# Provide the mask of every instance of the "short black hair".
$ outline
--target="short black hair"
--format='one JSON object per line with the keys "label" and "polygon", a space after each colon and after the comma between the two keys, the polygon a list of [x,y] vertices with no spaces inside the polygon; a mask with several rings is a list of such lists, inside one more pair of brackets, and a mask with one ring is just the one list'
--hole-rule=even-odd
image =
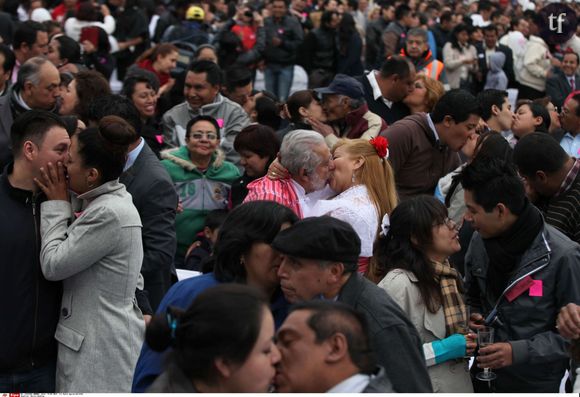
{"label": "short black hair", "polygon": [[138,71],[132,72],[127,75],[123,83],[121,94],[130,99],[134,93],[136,85],[140,83],[144,83],[149,88],[153,89],[157,93],[160,87],[160,83],[158,77],[153,73],[149,71],[144,69],[138,68]]}
{"label": "short black hair", "polygon": [[442,13],[439,18],[440,22],[441,23],[448,22],[452,21],[452,17],[453,15],[451,11],[446,11]]}
{"label": "short black hair", "polygon": [[276,157],[280,148],[280,142],[273,129],[267,126],[259,124],[250,124],[241,130],[237,135],[234,141],[234,148],[237,152],[248,151],[252,152],[263,158],[268,158],[268,163],[271,163]]}
{"label": "short black hair", "polygon": [[481,108],[476,98],[472,94],[465,90],[461,89],[454,89],[444,94],[435,105],[431,115],[432,121],[435,123],[439,123],[443,121],[446,116],[451,116],[456,123],[464,122],[472,115],[481,116]]}
{"label": "short black hair", "polygon": [[526,204],[526,196],[523,183],[516,170],[514,164],[500,159],[478,159],[477,157],[460,172],[460,180],[464,190],[472,192],[475,202],[479,205],[483,207],[486,212],[490,212],[500,203],[504,204],[512,213],[519,215],[523,210]]}
{"label": "short black hair", "polygon": [[267,126],[275,130],[279,129],[281,123],[280,112],[280,108],[278,104],[271,98],[265,95],[262,95],[256,99],[255,104],[255,110],[257,114],[257,123]]}
{"label": "short black hair", "polygon": [[229,68],[224,72],[225,89],[229,92],[233,92],[237,88],[246,86],[252,82],[253,77],[251,71],[247,68],[236,65]]}
{"label": "short black hair", "polygon": [[67,59],[68,63],[79,64],[82,62],[81,57],[81,48],[78,42],[71,38],[63,35],[52,38],[59,42],[59,47],[60,59]]}
{"label": "short black hair", "polygon": [[337,15],[339,14],[335,11],[324,11],[321,17],[320,24],[321,27],[326,28],[328,25],[332,20],[333,15]]}
{"label": "short black hair", "polygon": [[395,8],[395,19],[397,20],[401,20],[412,12],[412,9],[406,4],[401,4]]}
{"label": "short black hair", "polygon": [[228,211],[224,209],[216,209],[218,210],[213,210],[208,213],[205,219],[204,226],[208,228],[213,231],[221,227],[221,226],[227,217]]}
{"label": "short black hair", "polygon": [[36,43],[37,39],[37,32],[47,32],[46,28],[41,23],[34,21],[29,20],[24,22],[19,25],[14,33],[13,46],[14,49],[20,49],[23,44],[27,44],[28,47],[32,47]]}
{"label": "short black hair", "polygon": [[494,89],[488,89],[481,92],[477,97],[481,110],[481,116],[484,121],[488,121],[492,116],[492,106],[494,105],[501,109],[504,102],[505,102],[505,98],[508,98],[508,94],[507,91],[500,90]]}
{"label": "short black hair", "polygon": [[51,112],[36,110],[30,110],[23,113],[17,117],[11,127],[11,145],[14,156],[17,157],[21,153],[24,142],[29,141],[34,142],[37,146],[41,146],[48,131],[54,127],[61,127],[65,129],[68,127],[59,116]]}
{"label": "short black hair", "polygon": [[222,72],[219,66],[215,63],[211,61],[205,60],[196,60],[189,65],[188,71],[192,72],[197,74],[206,73],[206,79],[208,83],[214,86],[221,86],[222,82]]}
{"label": "short black hair", "polygon": [[494,33],[498,34],[498,30],[496,25],[492,24],[489,25],[484,27],[483,28],[483,32],[496,32]]}
{"label": "short black hair", "polygon": [[543,133],[533,133],[525,136],[520,139],[514,149],[514,160],[521,175],[529,177],[534,177],[537,171],[543,171],[547,173],[553,173],[559,171],[570,157],[560,145],[551,135]]}
{"label": "short black hair", "polygon": [[348,353],[354,365],[356,365],[360,372],[366,374],[372,374],[376,367],[376,359],[370,345],[369,330],[368,322],[363,314],[352,307],[342,302],[327,301],[319,300],[313,300],[295,304],[290,308],[290,312],[301,311],[308,311],[312,313],[306,322],[308,326],[315,334],[315,342],[318,344],[322,343],[337,333],[343,334],[347,340],[348,346]]}
{"label": "short black hair", "polygon": [[493,9],[493,5],[489,1],[485,0],[481,0],[478,5],[478,12],[485,11],[489,11]]}
{"label": "short black hair", "polygon": [[380,73],[382,77],[386,78],[392,75],[398,75],[402,78],[406,78],[411,72],[411,64],[407,57],[403,57],[398,55],[394,55],[385,60],[381,66]]}
{"label": "short black hair", "polygon": [[15,55],[11,48],[5,44],[0,44],[0,52],[4,57],[4,61],[2,66],[4,71],[4,72],[11,71],[14,69],[15,64],[16,60]]}
{"label": "short black hair", "polygon": [[257,242],[272,243],[284,223],[293,224],[299,220],[295,213],[287,207],[272,201],[251,201],[243,204],[233,209],[228,216],[220,229],[214,252],[214,274],[217,280],[224,282],[246,282],[246,270],[240,258],[251,249],[252,245]]}
{"label": "short black hair", "polygon": [[142,128],[142,123],[138,109],[135,106],[128,98],[120,95],[106,95],[94,99],[88,109],[88,122],[91,123],[97,124],[103,117],[112,115],[120,117],[129,123],[137,133],[134,139],[138,138]]}
{"label": "short black hair", "polygon": [[201,121],[205,121],[210,123],[215,128],[218,139],[220,136],[220,127],[216,119],[211,116],[207,115],[199,115],[189,120],[189,121],[186,126],[186,138],[189,138],[191,131],[192,126]]}
{"label": "short black hair", "polygon": [[523,106],[528,106],[532,113],[533,117],[542,117],[542,123],[535,127],[535,132],[541,132],[548,133],[551,123],[551,118],[549,113],[546,107],[543,104],[527,101],[519,104],[516,110]]}

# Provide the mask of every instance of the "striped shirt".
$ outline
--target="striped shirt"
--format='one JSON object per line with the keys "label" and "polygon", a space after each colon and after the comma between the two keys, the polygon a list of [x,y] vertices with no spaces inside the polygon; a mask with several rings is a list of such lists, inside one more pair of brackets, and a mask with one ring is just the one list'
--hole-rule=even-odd
{"label": "striped shirt", "polygon": [[265,176],[250,183],[247,187],[248,193],[244,201],[245,202],[261,200],[274,201],[287,207],[294,211],[299,218],[303,217],[300,203],[300,199],[296,187],[297,183],[290,179],[272,180]]}
{"label": "striped shirt", "polygon": [[568,175],[564,182],[563,188],[557,195],[550,199],[544,212],[546,222],[558,229],[572,240],[580,243],[580,176],[579,172],[580,166],[580,161],[576,160],[576,163]]}

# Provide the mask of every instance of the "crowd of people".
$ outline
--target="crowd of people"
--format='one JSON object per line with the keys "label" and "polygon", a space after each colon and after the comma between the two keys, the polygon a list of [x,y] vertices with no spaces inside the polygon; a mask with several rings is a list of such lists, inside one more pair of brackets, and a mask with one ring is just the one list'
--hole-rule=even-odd
{"label": "crowd of people", "polygon": [[[544,35],[543,0],[434,0],[426,2],[395,0],[250,0],[246,1],[204,0],[13,0],[3,2],[0,14],[0,257],[0,311],[7,320],[0,327],[0,392],[45,393],[49,392],[388,393],[556,392],[580,388],[580,240],[580,30],[559,41]],[[579,15],[579,4],[567,4]]]}

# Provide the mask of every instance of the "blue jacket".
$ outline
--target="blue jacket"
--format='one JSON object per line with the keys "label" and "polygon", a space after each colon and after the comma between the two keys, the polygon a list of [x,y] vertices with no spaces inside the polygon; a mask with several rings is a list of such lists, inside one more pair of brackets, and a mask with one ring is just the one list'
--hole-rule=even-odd
{"label": "blue jacket", "polygon": [[[222,283],[215,278],[213,272],[199,276],[183,280],[172,286],[161,302],[156,314],[164,313],[169,306],[180,308],[185,310],[199,294],[209,288]],[[137,362],[133,379],[132,390],[133,393],[144,393],[163,371],[163,362],[167,351],[159,353],[154,351],[144,342],[139,358]],[[274,318],[276,329],[281,325],[287,315],[288,304],[281,293],[279,292],[274,297],[270,306]]]}

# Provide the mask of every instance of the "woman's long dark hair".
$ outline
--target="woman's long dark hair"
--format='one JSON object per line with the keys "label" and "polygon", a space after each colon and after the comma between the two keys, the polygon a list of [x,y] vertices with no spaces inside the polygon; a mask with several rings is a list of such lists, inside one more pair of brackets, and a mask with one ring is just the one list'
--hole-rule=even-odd
{"label": "woman's long dark hair", "polygon": [[402,202],[394,209],[390,217],[390,228],[386,236],[379,238],[375,244],[374,253],[374,276],[381,280],[390,271],[394,269],[402,269],[412,272],[418,280],[417,284],[422,300],[430,312],[436,313],[441,305],[441,295],[440,286],[436,280],[433,267],[430,260],[425,253],[432,244],[433,226],[443,224],[447,216],[447,210],[441,202],[432,196],[420,195]]}
{"label": "woman's long dark hair", "polygon": [[468,33],[469,33],[469,30],[466,24],[461,23],[456,26],[453,30],[450,36],[450,41],[452,48],[454,48],[458,50],[463,53],[465,48],[461,46],[458,41],[457,36],[460,32],[464,31]]}
{"label": "woman's long dark hair", "polygon": [[339,51],[340,55],[345,56],[347,53],[351,38],[354,34],[358,34],[358,32],[355,25],[355,21],[352,15],[348,13],[344,13],[339,24],[338,29],[339,47]]}
{"label": "woman's long dark hair", "polygon": [[241,205],[235,208],[228,216],[220,229],[214,251],[214,274],[216,279],[222,282],[231,282],[246,283],[246,270],[240,258],[249,251],[254,243],[261,242],[270,244],[279,232],[284,223],[294,224],[298,219],[293,211],[282,205],[272,201],[253,201]]}
{"label": "woman's long dark hair", "polygon": [[146,333],[146,342],[153,350],[161,352],[172,346],[170,358],[183,372],[190,379],[214,382],[217,376],[217,371],[214,364],[216,359],[220,358],[238,364],[243,364],[252,350],[260,334],[263,315],[268,308],[266,297],[259,291],[252,287],[238,284],[226,284],[213,287],[199,294],[185,311],[171,307],[165,312],[154,317],[148,327]]}

